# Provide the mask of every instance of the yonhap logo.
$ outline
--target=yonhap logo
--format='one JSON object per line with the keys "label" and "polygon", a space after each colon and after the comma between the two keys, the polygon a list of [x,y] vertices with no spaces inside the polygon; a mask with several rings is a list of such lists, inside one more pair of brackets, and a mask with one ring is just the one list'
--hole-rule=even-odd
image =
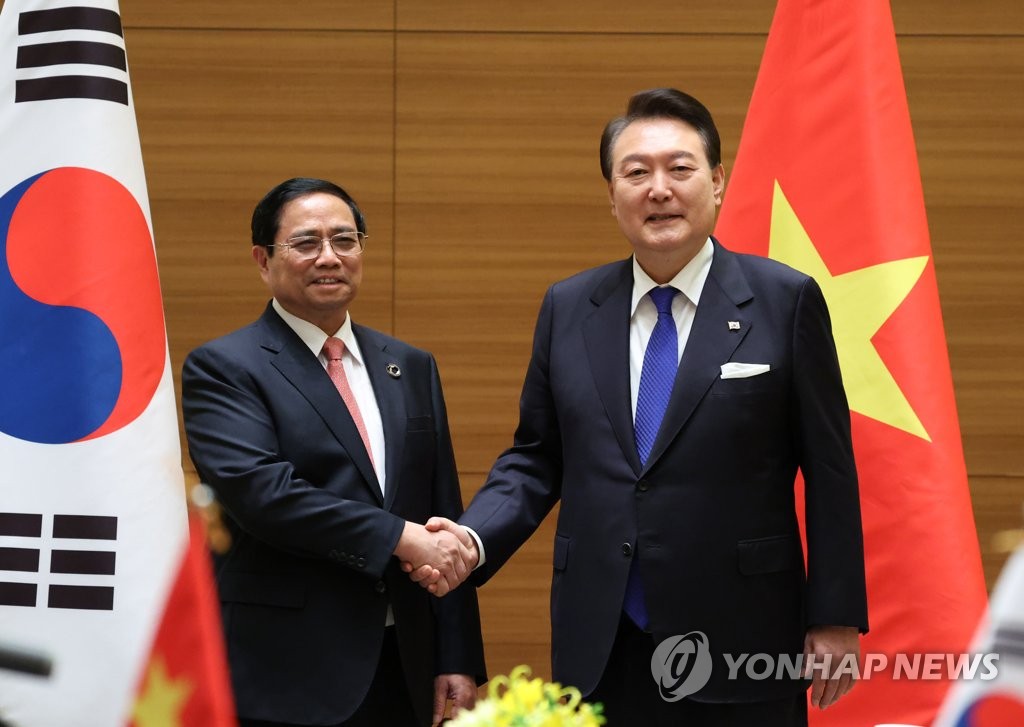
{"label": "yonhap logo", "polygon": [[655,650],[651,660],[651,669],[654,680],[658,683],[660,694],[665,701],[674,702],[698,691],[706,685],[711,675],[712,663],[707,637],[702,631],[693,631],[683,635],[671,636],[660,643]]}
{"label": "yonhap logo", "polygon": [[[728,671],[723,678],[730,682],[747,679],[754,681],[775,680],[796,682],[807,679],[836,681],[843,677],[866,681],[881,673],[893,680],[924,681],[936,680],[961,681],[975,680],[990,681],[999,676],[1001,657],[1021,657],[1024,652],[1013,640],[1024,644],[1024,630],[1005,629],[996,635],[992,651],[976,653],[849,652],[834,659],[832,654],[796,653],[771,654],[767,653],[721,653]],[[662,698],[668,702],[676,702],[703,689],[710,679],[713,663],[707,635],[701,631],[692,631],[686,634],[670,636],[657,645],[651,659],[651,672]]]}

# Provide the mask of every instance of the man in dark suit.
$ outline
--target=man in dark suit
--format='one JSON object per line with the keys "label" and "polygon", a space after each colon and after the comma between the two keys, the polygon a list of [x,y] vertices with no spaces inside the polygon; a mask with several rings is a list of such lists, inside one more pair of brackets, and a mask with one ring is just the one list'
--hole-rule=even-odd
{"label": "man in dark suit", "polygon": [[[731,253],[710,236],[725,188],[719,137],[710,114],[697,100],[672,88],[635,94],[624,117],[609,122],[601,142],[601,163],[613,214],[633,249],[633,257],[584,272],[550,287],[541,307],[513,445],[498,460],[461,520],[481,552],[474,580],[482,584],[513,554],[560,499],[555,539],[551,603],[553,676],[604,703],[612,727],[639,725],[769,727],[807,724],[806,679],[764,674],[763,660],[749,669],[738,658],[760,654],[795,665],[802,654],[816,655],[810,702],[826,708],[850,688],[867,619],[859,502],[848,411],[825,300],[813,279],[769,259]],[[806,572],[795,506],[794,482],[799,468],[806,484]],[[438,573],[422,567],[411,575],[428,586]],[[440,518],[427,525],[459,530]],[[655,666],[664,669],[660,683],[651,676]]]}
{"label": "man in dark suit", "polygon": [[400,572],[398,561],[432,565],[441,575],[441,593],[466,572],[467,551],[451,533],[429,533],[421,524],[434,513],[457,519],[462,505],[441,385],[433,356],[383,334],[352,323],[347,310],[361,283],[365,221],[354,200],[342,188],[320,179],[291,179],[277,186],[256,206],[252,222],[253,257],[273,296],[262,316],[249,326],[200,347],[186,358],[182,381],[184,420],[191,455],[200,478],[218,493],[232,537],[231,548],[214,562],[235,697],[242,726],[294,725],[399,726],[425,725],[439,721],[450,698],[456,707],[471,706],[485,676],[477,600],[471,588],[435,600]]}

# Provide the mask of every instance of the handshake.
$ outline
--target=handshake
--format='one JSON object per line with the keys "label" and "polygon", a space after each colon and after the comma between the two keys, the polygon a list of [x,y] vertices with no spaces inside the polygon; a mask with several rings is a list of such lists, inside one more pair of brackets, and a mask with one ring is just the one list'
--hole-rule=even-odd
{"label": "handshake", "polygon": [[468,578],[479,561],[479,554],[475,540],[463,527],[452,521],[441,517],[432,517],[425,526],[407,521],[394,552],[401,562],[401,566],[410,579],[440,598],[457,587]]}

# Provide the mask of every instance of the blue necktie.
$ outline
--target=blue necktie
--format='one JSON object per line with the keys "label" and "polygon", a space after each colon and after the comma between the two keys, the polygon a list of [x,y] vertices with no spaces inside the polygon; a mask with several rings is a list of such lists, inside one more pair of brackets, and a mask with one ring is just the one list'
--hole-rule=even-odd
{"label": "blue necktie", "polygon": [[[649,294],[658,311],[658,317],[645,352],[638,390],[635,423],[635,440],[641,464],[645,464],[649,456],[666,410],[678,367],[678,333],[671,309],[673,299],[678,291],[671,287],[652,289]],[[623,609],[638,627],[645,630],[649,622],[638,564],[639,559],[639,541],[629,572]]]}

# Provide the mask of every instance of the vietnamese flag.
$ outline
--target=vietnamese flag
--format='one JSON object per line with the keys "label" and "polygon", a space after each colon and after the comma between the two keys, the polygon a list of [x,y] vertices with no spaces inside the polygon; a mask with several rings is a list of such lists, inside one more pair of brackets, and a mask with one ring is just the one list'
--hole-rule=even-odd
{"label": "vietnamese flag", "polygon": [[167,600],[148,663],[143,670],[137,698],[129,723],[129,727],[235,727],[236,722],[220,619],[218,598],[213,581],[202,520],[194,515],[190,517],[190,541],[184,550],[175,583]]}
{"label": "vietnamese flag", "polygon": [[827,299],[851,413],[862,504],[871,633],[862,640],[862,652],[887,655],[888,665],[866,675],[848,696],[823,713],[812,709],[812,724],[858,727],[889,721],[925,725],[932,720],[950,684],[949,679],[894,679],[895,654],[960,653],[966,651],[987,601],[961,443],[918,166],[890,9],[887,0],[779,0],[754,90],[716,235],[731,250],[770,256],[815,277]]}

